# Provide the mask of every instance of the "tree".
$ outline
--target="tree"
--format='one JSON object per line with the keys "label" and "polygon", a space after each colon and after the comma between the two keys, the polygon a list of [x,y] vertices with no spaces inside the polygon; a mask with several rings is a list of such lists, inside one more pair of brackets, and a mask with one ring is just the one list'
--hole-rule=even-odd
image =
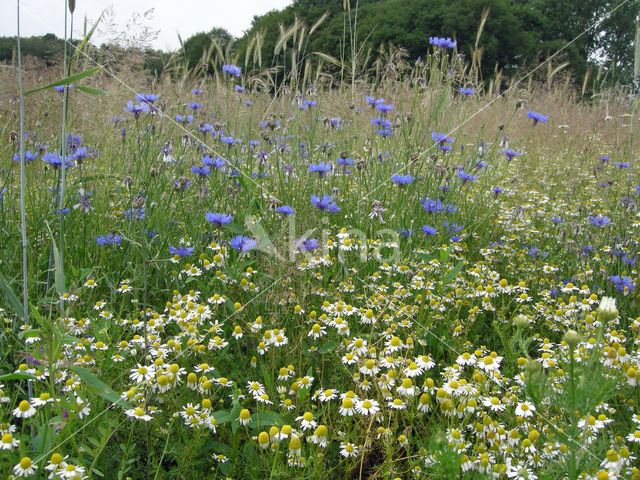
{"label": "tree", "polygon": [[223,53],[233,42],[233,37],[225,28],[215,27],[208,33],[201,32],[193,35],[183,43],[183,52],[185,56],[188,67],[191,69],[195,68],[201,60],[204,53],[208,51],[214,41],[218,44]]}

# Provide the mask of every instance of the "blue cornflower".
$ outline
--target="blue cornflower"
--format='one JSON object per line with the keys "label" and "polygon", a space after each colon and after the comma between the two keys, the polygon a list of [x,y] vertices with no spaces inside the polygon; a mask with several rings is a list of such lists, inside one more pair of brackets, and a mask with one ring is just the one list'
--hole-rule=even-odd
{"label": "blue cornflower", "polygon": [[412,230],[408,230],[403,228],[399,228],[401,229],[398,229],[398,234],[404,237],[404,238],[408,238],[414,234],[414,231]]}
{"label": "blue cornflower", "polygon": [[149,110],[149,105],[145,102],[137,104],[133,104],[133,102],[132,101],[128,101],[126,107],[122,108],[126,111],[132,114],[137,117],[138,116],[142,113],[147,113]]}
{"label": "blue cornflower", "polygon": [[459,93],[463,95],[468,96],[473,95],[475,92],[476,91],[472,88],[464,88],[462,87],[459,89]]}
{"label": "blue cornflower", "polygon": [[235,91],[240,93],[245,91],[245,87],[238,85],[237,84],[234,88],[234,92]]}
{"label": "blue cornflower", "polygon": [[435,46],[443,49],[452,48],[456,47],[457,43],[458,42],[454,41],[449,37],[445,38],[437,37],[430,37],[429,42],[431,44]]}
{"label": "blue cornflower", "polygon": [[503,189],[498,186],[497,186],[492,189],[492,192],[497,196],[498,194],[503,192]]}
{"label": "blue cornflower", "polygon": [[89,158],[93,156],[93,152],[85,147],[77,147],[74,153],[69,157],[76,161],[81,165],[85,158]]}
{"label": "blue cornflower", "polygon": [[61,214],[67,214],[71,211],[70,210],[69,208],[61,208],[63,209],[58,209],[57,208],[56,213],[60,215]]}
{"label": "blue cornflower", "polygon": [[97,237],[96,242],[100,245],[109,245],[120,244],[122,240],[122,238],[119,234],[110,233],[109,234]]}
{"label": "blue cornflower", "polygon": [[607,217],[600,214],[596,216],[589,216],[588,218],[590,223],[597,226],[602,227],[609,225],[611,222],[610,218],[608,216]]}
{"label": "blue cornflower", "polygon": [[470,182],[474,181],[479,177],[476,175],[474,175],[467,173],[463,170],[458,170],[457,173],[458,177],[462,180],[463,184],[465,182]]}
{"label": "blue cornflower", "polygon": [[224,224],[230,224],[233,219],[232,215],[221,213],[216,213],[208,212],[206,215],[206,219],[207,221],[216,225],[220,227]]}
{"label": "blue cornflower", "polygon": [[197,166],[192,166],[191,171],[195,174],[200,176],[203,177],[210,174],[211,172],[210,168],[206,166],[201,166],[203,167]]}
{"label": "blue cornflower", "polygon": [[437,232],[435,228],[431,226],[427,225],[423,225],[425,226],[422,226],[422,231],[423,231],[425,235],[437,235]]}
{"label": "blue cornflower", "polygon": [[0,188],[0,202],[2,202],[3,201],[3,197],[7,190],[6,186],[5,188],[4,186],[1,190]]}
{"label": "blue cornflower", "polygon": [[193,254],[195,250],[193,247],[179,247],[171,246],[170,245],[169,250],[170,255],[175,256],[182,257],[189,256]]}
{"label": "blue cornflower", "polygon": [[309,173],[310,172],[317,172],[321,178],[324,174],[330,172],[331,170],[331,164],[322,162],[321,162],[317,164],[310,164],[308,168]]}
{"label": "blue cornflower", "polygon": [[203,91],[202,89],[197,89],[195,88],[191,90],[191,93],[195,95],[198,95],[204,92]]}
{"label": "blue cornflower", "polygon": [[257,243],[255,239],[241,235],[237,235],[229,241],[229,245],[233,248],[241,252],[241,253],[245,253],[256,248],[257,247]]}
{"label": "blue cornflower", "polygon": [[159,95],[157,94],[136,94],[135,98],[136,100],[137,101],[149,103],[153,103],[159,99]]}
{"label": "blue cornflower", "polygon": [[287,215],[293,214],[295,212],[294,211],[293,207],[286,205],[284,205],[279,207],[275,210],[278,212]]}
{"label": "blue cornflower", "polygon": [[308,107],[317,106],[317,101],[313,100],[303,100],[301,104],[298,106],[299,110],[307,110],[310,108]]}
{"label": "blue cornflower", "polygon": [[393,110],[393,104],[385,104],[381,102],[380,103],[376,103],[376,109],[381,112],[388,112],[392,110]]}
{"label": "blue cornflower", "polygon": [[505,154],[507,161],[509,161],[518,156],[522,156],[522,152],[519,150],[515,150],[511,148],[501,151]]}
{"label": "blue cornflower", "polygon": [[313,205],[317,208],[322,211],[328,211],[331,213],[335,213],[340,211],[340,209],[330,195],[325,194],[322,198],[318,197],[319,196],[312,195],[310,200]]}
{"label": "blue cornflower", "polygon": [[617,291],[624,292],[625,295],[632,291],[635,285],[633,279],[629,277],[625,276],[617,275],[610,275],[610,281],[614,284]]}
{"label": "blue cornflower", "polygon": [[342,129],[343,124],[344,122],[345,121],[338,117],[333,117],[328,120],[329,125],[335,129],[338,130]]}
{"label": "blue cornflower", "polygon": [[527,117],[533,120],[534,125],[538,122],[544,123],[548,121],[548,116],[543,115],[539,113],[535,112],[531,110],[528,110],[527,115]]}
{"label": "blue cornflower", "polygon": [[434,200],[427,198],[425,199],[421,199],[421,205],[427,212],[432,213],[441,213],[439,212],[453,213],[457,211],[457,207],[456,207],[451,204],[445,206],[439,198]]}
{"label": "blue cornflower", "polygon": [[621,169],[624,168],[630,168],[630,162],[613,162],[613,165]]}
{"label": "blue cornflower", "polygon": [[223,65],[222,70],[230,75],[240,76],[241,72],[241,67],[231,64],[225,64],[227,65]]}
{"label": "blue cornflower", "polygon": [[73,150],[77,148],[82,145],[82,140],[80,135],[71,134],[67,134],[67,149],[69,150]]}
{"label": "blue cornflower", "polygon": [[444,133],[431,132],[432,139],[440,146],[441,150],[446,151],[451,151],[453,147],[451,147],[446,144],[455,142],[455,137],[450,138]]}
{"label": "blue cornflower", "polygon": [[212,132],[214,129],[212,125],[208,123],[201,123],[199,127],[200,132],[204,133],[208,132]]}
{"label": "blue cornflower", "polygon": [[62,165],[62,158],[58,152],[46,152],[42,158],[42,161],[48,163],[52,166],[57,168],[58,167]]}
{"label": "blue cornflower", "polygon": [[354,163],[353,159],[349,157],[345,158],[339,157],[337,160],[337,164],[340,166],[344,167],[348,166],[352,166]]}
{"label": "blue cornflower", "polygon": [[414,177],[410,175],[403,175],[393,174],[391,178],[391,180],[401,186],[412,183],[414,181]]}
{"label": "blue cornflower", "polygon": [[221,168],[225,165],[226,161],[226,160],[221,157],[212,158],[208,155],[205,155],[202,159],[203,166],[204,165],[213,167],[217,169]]}
{"label": "blue cornflower", "polygon": [[393,126],[393,122],[387,119],[381,118],[382,117],[378,117],[376,118],[372,118],[371,121],[372,124],[376,125],[388,130],[389,129]]}
{"label": "blue cornflower", "polygon": [[[65,91],[64,90],[65,85],[60,85],[52,87],[56,90],[56,91],[61,92]],[[72,84],[67,84],[68,89],[74,88]]]}
{"label": "blue cornflower", "polygon": [[606,155],[603,155],[599,157],[599,161],[603,163],[610,161],[610,156]]}
{"label": "blue cornflower", "polygon": [[220,139],[222,142],[222,143],[232,146],[240,142],[232,136],[222,136],[221,134]]}
{"label": "blue cornflower", "polygon": [[316,239],[311,239],[301,238],[296,244],[297,251],[298,250],[302,250],[311,251],[315,250],[319,248],[319,241]]}
{"label": "blue cornflower", "polygon": [[145,215],[145,209],[143,208],[131,208],[133,209],[128,209],[124,211],[123,212],[123,216],[130,219],[144,219]]}
{"label": "blue cornflower", "polygon": [[184,116],[177,113],[175,118],[177,123],[183,123],[190,124],[193,120],[193,116],[191,115],[184,115]]}
{"label": "blue cornflower", "polygon": [[[37,152],[32,152],[28,149],[25,153],[25,160],[27,164],[31,161],[36,159],[38,154]],[[13,156],[14,161],[20,161],[20,155],[16,152]]]}
{"label": "blue cornflower", "polygon": [[444,221],[443,223],[443,227],[451,234],[457,233],[460,232],[463,228],[463,226],[459,224],[454,222],[450,223],[448,221]]}
{"label": "blue cornflower", "polygon": [[188,103],[187,105],[190,109],[194,110],[201,109],[202,107],[202,105],[200,103],[196,102],[191,102],[193,103]]}

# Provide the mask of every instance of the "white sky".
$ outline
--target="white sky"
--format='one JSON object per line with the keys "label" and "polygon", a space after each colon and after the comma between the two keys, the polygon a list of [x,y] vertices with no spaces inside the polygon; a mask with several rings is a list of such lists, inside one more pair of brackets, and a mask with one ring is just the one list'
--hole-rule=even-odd
{"label": "white sky", "polygon": [[[241,36],[249,27],[254,16],[263,14],[274,9],[281,9],[291,4],[291,0],[77,0],[74,15],[74,37],[81,37],[85,15],[90,21],[95,21],[103,10],[112,7],[113,17],[116,32],[125,32],[129,36],[143,29],[127,29],[126,25],[134,13],[141,14],[150,9],[154,9],[152,21],[143,21],[145,26],[159,31],[158,38],[152,43],[152,47],[170,51],[179,49],[178,32],[184,40],[197,32],[208,32],[214,27],[223,27],[236,37]],[[21,18],[21,36],[42,35],[46,33],[53,33],[60,37],[64,35],[64,8],[67,4],[67,0],[20,0]],[[16,36],[16,0],[0,0],[0,36]],[[100,44],[115,32],[101,32],[91,40],[95,43]]]}

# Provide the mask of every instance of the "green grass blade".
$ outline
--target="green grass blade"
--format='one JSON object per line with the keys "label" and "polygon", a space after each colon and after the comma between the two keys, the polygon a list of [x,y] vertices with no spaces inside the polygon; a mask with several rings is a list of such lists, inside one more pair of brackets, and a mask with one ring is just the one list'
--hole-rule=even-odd
{"label": "green grass blade", "polygon": [[42,87],[26,91],[24,94],[25,96],[29,94],[48,89],[54,87],[68,84],[73,83],[87,77],[91,76],[102,68],[102,66],[98,66],[93,68],[70,76],[54,82]]}
{"label": "green grass blade", "polygon": [[6,279],[0,271],[0,285],[9,303],[19,317],[24,318],[24,309],[22,304],[17,296]]}

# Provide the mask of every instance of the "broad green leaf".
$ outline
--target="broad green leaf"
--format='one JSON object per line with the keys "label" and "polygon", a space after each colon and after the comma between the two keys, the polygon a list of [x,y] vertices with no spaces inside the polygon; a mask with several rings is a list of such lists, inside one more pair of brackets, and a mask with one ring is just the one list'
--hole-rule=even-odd
{"label": "broad green leaf", "polygon": [[215,412],[214,411],[211,415],[216,421],[218,426],[227,423],[231,421],[231,416],[230,411],[226,410],[220,410]]}
{"label": "broad green leaf", "polygon": [[457,275],[462,269],[464,265],[464,260],[462,260],[458,262],[458,263],[443,279],[443,287],[450,283]]}
{"label": "broad green leaf", "polygon": [[442,263],[445,264],[449,260],[450,254],[449,250],[447,249],[441,249],[440,252],[440,258]]}
{"label": "broad green leaf", "polygon": [[93,68],[70,76],[41,87],[24,92],[24,96],[29,94],[48,89],[54,87],[68,84],[73,83],[87,77],[92,75],[98,71],[102,68],[102,66],[98,66]]}
{"label": "broad green leaf", "polygon": [[0,375],[0,381],[11,380],[19,380],[30,379],[34,380],[37,378],[33,376],[33,375],[25,373],[14,373],[10,374]]}
{"label": "broad green leaf", "polygon": [[55,273],[54,271],[55,286],[57,294],[60,296],[64,294],[66,290],[65,287],[64,275],[64,271],[62,257],[58,249],[55,241],[52,236],[54,263]]}
{"label": "broad green leaf", "polygon": [[118,393],[99,379],[88,369],[80,367],[70,367],[68,368],[82,378],[88,385],[94,389],[98,395],[115,405],[125,408],[133,408],[126,400],[122,399]]}
{"label": "broad green leaf", "polygon": [[19,317],[24,318],[25,314],[23,306],[6,279],[0,271],[0,285],[9,303],[15,312]]}
{"label": "broad green leaf", "polygon": [[328,342],[323,345],[323,346],[319,348],[318,353],[323,354],[330,353],[328,352],[333,352],[338,346],[338,342],[336,341],[328,341]]}
{"label": "broad green leaf", "polygon": [[279,414],[274,412],[268,411],[263,412],[252,415],[250,421],[248,425],[252,429],[260,427],[276,425],[278,426],[283,424],[282,420]]}
{"label": "broad green leaf", "polygon": [[86,93],[94,95],[106,95],[107,92],[104,90],[87,87],[81,86],[76,86],[75,88]]}

